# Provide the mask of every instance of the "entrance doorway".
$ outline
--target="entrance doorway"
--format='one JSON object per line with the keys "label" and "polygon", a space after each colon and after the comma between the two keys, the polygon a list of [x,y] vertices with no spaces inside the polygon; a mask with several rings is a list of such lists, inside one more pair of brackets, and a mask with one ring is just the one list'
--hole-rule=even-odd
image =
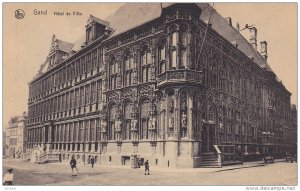
{"label": "entrance doorway", "polygon": [[214,124],[204,124],[202,134],[201,136],[202,140],[202,152],[206,152],[205,153],[209,152],[213,152],[213,148],[214,132]]}
{"label": "entrance doorway", "polygon": [[126,166],[130,166],[130,156],[122,156],[122,165]]}

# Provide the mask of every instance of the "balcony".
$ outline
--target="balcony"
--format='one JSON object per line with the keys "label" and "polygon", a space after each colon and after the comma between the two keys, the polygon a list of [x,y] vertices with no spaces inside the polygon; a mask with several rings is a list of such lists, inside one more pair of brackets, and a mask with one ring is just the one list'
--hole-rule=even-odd
{"label": "balcony", "polygon": [[182,70],[169,70],[171,71],[167,71],[159,75],[158,76],[157,80],[158,86],[159,86],[170,83],[190,83],[203,84],[203,75],[202,71],[198,71]]}

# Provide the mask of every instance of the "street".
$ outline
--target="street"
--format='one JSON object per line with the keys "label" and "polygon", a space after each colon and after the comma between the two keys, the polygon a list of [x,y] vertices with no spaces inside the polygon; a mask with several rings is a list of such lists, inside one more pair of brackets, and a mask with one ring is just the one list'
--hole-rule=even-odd
{"label": "street", "polygon": [[290,186],[297,185],[297,163],[291,163],[279,162],[262,166],[247,168],[226,170],[220,171],[221,168],[208,169],[202,168],[188,170],[176,169],[170,169],[152,168],[150,163],[150,175],[145,176],[144,173],[143,168],[137,169],[131,169],[127,167],[101,167],[96,165],[93,169],[88,165],[79,164],[78,169],[78,176],[74,177],[71,176],[71,168],[67,162],[63,163],[36,164],[28,162],[22,163],[16,160],[11,161],[7,160],[3,160],[3,174],[10,167],[14,168],[14,185],[64,185],[68,186],[75,185],[132,185],[193,185],[197,186],[206,185],[216,185],[220,186],[231,185],[238,185],[242,186],[249,185],[259,185]]}

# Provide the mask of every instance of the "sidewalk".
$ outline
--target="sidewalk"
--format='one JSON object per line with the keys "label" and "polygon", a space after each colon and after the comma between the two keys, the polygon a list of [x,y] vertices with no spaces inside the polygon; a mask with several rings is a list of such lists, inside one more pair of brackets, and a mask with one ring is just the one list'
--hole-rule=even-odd
{"label": "sidewalk", "polygon": [[[267,165],[272,165],[272,163],[264,163],[264,161],[255,161],[253,162],[244,162],[243,164],[224,166],[221,168],[187,168],[189,169],[183,168],[170,168],[155,166],[150,165],[150,171],[153,172],[163,172],[170,173],[168,172],[177,173],[210,173],[226,171],[239,169],[248,168],[259,167]],[[52,163],[40,164],[36,164],[28,162],[23,163],[30,165],[22,165],[24,164],[22,163],[16,162],[16,160],[14,160],[14,164],[10,164],[13,166],[17,167],[17,168],[26,170],[30,168],[31,165],[31,167],[32,171],[34,169],[38,171],[44,171],[42,170],[47,167],[48,171],[54,171],[66,169],[67,171],[69,168],[69,162],[65,161],[61,163]],[[103,166],[99,165],[96,163],[93,169],[90,164],[86,164],[80,163],[77,166],[79,171],[84,173],[87,172],[91,172],[91,170],[94,172],[113,171],[117,169],[127,170],[130,171],[134,170],[135,171],[144,171],[144,167],[133,169],[129,167],[131,166]],[[285,159],[275,159],[274,163],[281,162],[285,162]]]}

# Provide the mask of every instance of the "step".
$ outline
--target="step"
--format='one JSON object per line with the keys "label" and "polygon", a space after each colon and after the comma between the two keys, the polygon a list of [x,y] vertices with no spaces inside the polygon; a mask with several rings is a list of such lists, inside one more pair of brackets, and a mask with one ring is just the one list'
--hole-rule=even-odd
{"label": "step", "polygon": [[217,161],[219,159],[215,158],[208,158],[210,159],[206,158],[207,159],[203,158],[202,157],[202,161]]}
{"label": "step", "polygon": [[241,161],[225,161],[227,162],[223,162],[222,165],[232,165],[243,164],[243,162]]}

